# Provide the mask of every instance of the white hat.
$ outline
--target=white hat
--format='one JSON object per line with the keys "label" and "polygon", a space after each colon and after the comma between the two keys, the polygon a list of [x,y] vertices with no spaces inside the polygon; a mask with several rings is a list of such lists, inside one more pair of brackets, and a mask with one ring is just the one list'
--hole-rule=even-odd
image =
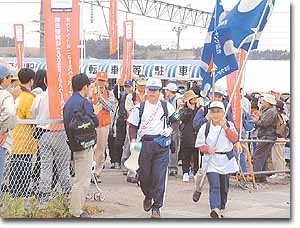
{"label": "white hat", "polygon": [[177,92],[178,89],[176,84],[174,83],[168,83],[166,87],[163,87],[163,89],[175,92]]}
{"label": "white hat", "polygon": [[[215,90],[214,93],[217,94],[222,95],[220,96],[225,96],[226,95],[225,92],[222,87],[218,86],[215,86]],[[211,88],[210,92],[211,94],[213,90]]]}
{"label": "white hat", "polygon": [[149,78],[146,85],[146,88],[150,90],[158,90],[162,88],[162,83],[160,79],[156,78]]}
{"label": "white hat", "polygon": [[273,105],[277,105],[275,104],[277,103],[274,95],[268,94],[263,94],[262,99],[263,100]]}
{"label": "white hat", "polygon": [[223,110],[225,113],[225,108],[223,102],[219,101],[214,101],[209,104],[209,109],[215,108],[219,108]]}

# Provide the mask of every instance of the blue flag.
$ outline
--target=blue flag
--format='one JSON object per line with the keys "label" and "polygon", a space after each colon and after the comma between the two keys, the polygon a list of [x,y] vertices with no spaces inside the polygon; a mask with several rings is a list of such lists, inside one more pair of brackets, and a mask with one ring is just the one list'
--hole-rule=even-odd
{"label": "blue flag", "polygon": [[216,28],[222,19],[222,16],[225,16],[223,7],[221,1],[222,0],[217,0],[217,3],[213,13],[211,19],[208,29],[202,53],[200,64],[201,69],[200,70],[200,74],[203,80],[202,82],[201,93],[202,96],[206,96],[210,89],[212,85],[212,75],[209,69],[209,64],[210,66],[211,61],[213,61],[213,51],[212,38],[213,32]]}
{"label": "blue flag", "polygon": [[218,25],[217,29],[222,33],[224,32],[230,35],[233,42],[233,46],[237,49],[241,48],[248,52],[251,42],[256,31],[258,30],[255,39],[252,49],[257,49],[260,36],[272,12],[276,0],[240,0],[234,8],[226,15],[224,20]]}

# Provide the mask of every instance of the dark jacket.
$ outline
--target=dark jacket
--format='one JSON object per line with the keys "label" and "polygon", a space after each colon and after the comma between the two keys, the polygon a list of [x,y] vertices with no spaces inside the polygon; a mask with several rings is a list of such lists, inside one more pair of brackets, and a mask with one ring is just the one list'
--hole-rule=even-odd
{"label": "dark jacket", "polygon": [[261,113],[262,111],[262,114],[260,120],[255,123],[256,128],[257,126],[258,134],[258,138],[261,139],[266,139],[275,140],[276,138],[276,128],[277,112],[273,107],[273,106],[268,107],[270,108],[262,108]]}
{"label": "dark jacket", "polygon": [[184,148],[194,148],[197,133],[198,132],[193,129],[193,120],[197,112],[197,109],[193,110],[189,108],[185,107],[179,111],[181,123],[180,128],[179,126],[181,133],[181,147]]}
{"label": "dark jacket", "polygon": [[[68,127],[72,118],[74,111],[78,110],[80,104],[82,100],[86,99],[77,92],[75,92],[69,99],[66,103],[63,109],[63,119],[64,125],[69,142],[69,145],[73,145],[70,147],[75,148],[81,148],[81,146],[76,143],[72,137],[69,131],[69,127]],[[84,102],[84,109],[87,115],[93,120],[95,127],[99,126],[99,121],[96,115],[95,115],[93,107],[90,101],[87,100],[87,102]]]}

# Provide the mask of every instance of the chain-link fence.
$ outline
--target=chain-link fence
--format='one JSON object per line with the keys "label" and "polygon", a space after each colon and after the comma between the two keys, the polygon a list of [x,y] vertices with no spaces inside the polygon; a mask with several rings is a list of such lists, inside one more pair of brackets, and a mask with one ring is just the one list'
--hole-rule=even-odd
{"label": "chain-link fence", "polygon": [[[4,175],[1,188],[1,200],[0,217],[31,217],[33,212],[33,207],[40,208],[46,207],[49,202],[58,199],[59,203],[67,202],[68,196],[71,190],[72,184],[73,169],[71,163],[71,152],[66,142],[67,137],[62,125],[62,121],[47,121],[25,120],[19,120],[15,128],[12,132],[13,142],[10,149],[7,154],[4,170]],[[67,205],[60,206],[67,208]]]}

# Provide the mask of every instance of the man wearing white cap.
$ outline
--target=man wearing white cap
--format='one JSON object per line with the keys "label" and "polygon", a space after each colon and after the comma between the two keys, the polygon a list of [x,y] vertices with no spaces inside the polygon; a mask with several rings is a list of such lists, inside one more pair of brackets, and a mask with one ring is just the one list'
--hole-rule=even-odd
{"label": "man wearing white cap", "polygon": [[173,106],[167,102],[160,100],[160,91],[162,88],[161,80],[156,78],[150,78],[146,84],[147,96],[146,101],[136,105],[132,110],[127,121],[129,125],[129,136],[132,144],[138,141],[142,142],[138,163],[139,167],[138,171],[141,188],[145,197],[143,205],[145,211],[150,211],[152,208],[152,218],[160,218],[160,209],[163,205],[164,196],[166,184],[166,177],[169,160],[169,153],[171,140],[170,137],[172,133],[179,125],[178,117]]}
{"label": "man wearing white cap", "polygon": [[[169,169],[169,175],[172,176],[176,176],[178,171],[177,165],[178,161],[178,154],[180,146],[180,135],[179,137],[180,132],[178,128],[177,130],[172,133],[171,152],[170,156]],[[174,83],[168,83],[166,87],[162,88],[165,90],[165,97],[168,102],[173,105],[174,109],[177,110],[177,101],[179,97],[179,94],[177,93],[178,89],[176,84]]]}
{"label": "man wearing white cap", "polygon": [[[276,100],[274,95],[268,94],[264,94],[261,99],[261,104],[262,106],[260,111],[256,115],[252,115],[252,121],[255,125],[258,130],[258,139],[263,140],[276,140],[276,128],[277,112],[273,106],[276,105]],[[256,144],[257,145],[253,155],[253,166],[254,172],[265,171],[267,164],[267,160],[271,153],[272,148],[275,142],[261,142]],[[256,175],[256,182],[266,182],[266,176],[262,175]]]}

